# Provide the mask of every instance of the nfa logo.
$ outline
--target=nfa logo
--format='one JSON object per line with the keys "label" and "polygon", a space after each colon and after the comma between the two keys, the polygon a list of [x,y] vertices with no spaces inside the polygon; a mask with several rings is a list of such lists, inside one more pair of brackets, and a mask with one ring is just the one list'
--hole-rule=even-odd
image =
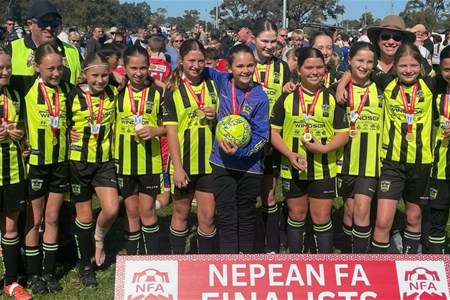
{"label": "nfa logo", "polygon": [[398,276],[401,299],[406,300],[426,300],[430,299],[443,300],[450,299],[449,296],[448,283],[444,263],[441,261],[396,261],[397,269],[397,276]]}
{"label": "nfa logo", "polygon": [[125,299],[130,300],[145,300],[162,299],[173,300],[178,298],[178,266],[176,261],[172,262],[146,261],[127,261],[125,268],[126,275],[125,276],[125,291],[126,289]]}

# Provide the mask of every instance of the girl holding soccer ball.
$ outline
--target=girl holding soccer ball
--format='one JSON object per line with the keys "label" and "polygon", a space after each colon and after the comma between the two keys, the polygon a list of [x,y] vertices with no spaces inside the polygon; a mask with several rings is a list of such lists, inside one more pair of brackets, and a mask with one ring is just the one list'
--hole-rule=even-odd
{"label": "girl holding soccer ball", "polygon": [[228,57],[229,73],[222,73],[212,69],[205,69],[213,79],[217,88],[220,99],[217,114],[218,122],[230,115],[238,115],[246,119],[251,128],[251,135],[249,143],[242,147],[238,147],[235,143],[227,139],[215,140],[210,160],[213,172],[213,190],[216,202],[220,245],[220,253],[252,253],[254,249],[255,230],[256,200],[260,193],[263,168],[264,146],[267,142],[269,125],[268,124],[269,102],[266,94],[263,90],[262,85],[253,82],[252,77],[255,70],[256,62],[252,51],[248,46],[240,44],[231,48]]}

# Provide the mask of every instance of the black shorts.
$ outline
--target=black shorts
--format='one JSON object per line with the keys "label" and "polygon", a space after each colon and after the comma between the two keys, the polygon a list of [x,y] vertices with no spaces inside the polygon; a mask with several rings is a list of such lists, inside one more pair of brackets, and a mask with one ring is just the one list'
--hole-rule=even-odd
{"label": "black shorts", "polygon": [[27,181],[23,181],[18,183],[2,186],[0,186],[0,211],[5,213],[22,211],[26,208],[27,190]]}
{"label": "black shorts", "polygon": [[421,205],[427,204],[429,199],[428,194],[428,186],[431,168],[431,164],[411,164],[395,162],[385,160],[382,164],[381,174],[378,183],[377,193],[378,195],[378,199],[385,199],[400,200],[400,197],[405,201]]}
{"label": "black shorts", "polygon": [[332,199],[336,197],[336,189],[335,178],[327,178],[320,180],[309,180],[287,179],[282,179],[282,184],[283,194],[285,198],[296,198],[308,195],[309,197],[321,199]]}
{"label": "black shorts", "polygon": [[429,191],[429,196],[430,198],[429,203],[432,208],[443,210],[447,210],[450,209],[450,180],[443,180],[432,178],[430,178]]}
{"label": "black shorts", "polygon": [[378,178],[361,176],[347,175],[339,174],[337,178],[338,194],[342,197],[344,201],[349,198],[354,198],[355,194],[361,194],[373,198],[376,192],[378,184]]}
{"label": "black shorts", "polygon": [[172,194],[177,195],[187,195],[195,192],[196,191],[211,193],[213,192],[212,185],[213,182],[211,174],[193,175],[188,175],[190,180],[190,181],[186,187],[180,189],[174,185],[173,176],[172,173],[170,178],[171,184],[171,190]]}
{"label": "black shorts", "polygon": [[50,192],[55,193],[64,193],[70,190],[69,177],[69,161],[47,165],[36,166],[32,165],[29,166],[28,179],[28,195],[30,199],[34,199],[39,198],[45,195]]}
{"label": "black shorts", "polygon": [[137,175],[123,175],[117,174],[117,180],[120,194],[125,198],[130,196],[139,192],[147,195],[156,196],[162,192],[161,188],[163,181],[163,174]]}
{"label": "black shorts", "polygon": [[273,152],[265,157],[264,160],[264,174],[268,174],[276,176],[278,176],[280,172],[281,157],[281,153],[275,149],[273,149]]}
{"label": "black shorts", "polygon": [[71,199],[76,203],[91,200],[95,187],[111,187],[117,189],[116,168],[113,161],[102,163],[90,163],[75,161],[70,161],[70,180],[72,192]]}

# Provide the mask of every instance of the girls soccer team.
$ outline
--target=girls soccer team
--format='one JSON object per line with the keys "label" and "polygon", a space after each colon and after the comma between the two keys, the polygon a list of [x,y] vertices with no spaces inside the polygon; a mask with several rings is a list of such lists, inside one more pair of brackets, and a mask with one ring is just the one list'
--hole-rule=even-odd
{"label": "girls soccer team", "polygon": [[[329,85],[335,80],[326,69],[331,39],[323,33],[314,35],[311,48],[303,48],[296,52],[300,82],[289,95],[281,93],[289,78],[289,65],[272,57],[277,31],[276,25],[267,19],[255,22],[255,51],[242,44],[232,47],[228,57],[229,73],[222,73],[205,67],[205,48],[196,40],[187,40],[181,45],[178,65],[168,80],[166,91],[158,87],[148,75],[149,57],[145,49],[133,45],[124,51],[125,80],[120,89],[110,84],[108,62],[104,56],[96,54],[86,57],[82,67],[82,76],[76,87],[61,81],[62,61],[58,49],[50,45],[41,45],[36,51],[35,76],[9,79],[11,72],[10,56],[0,48],[0,84],[2,88],[0,137],[2,173],[0,177],[1,243],[5,260],[5,291],[12,296],[27,293],[17,282],[17,262],[19,258],[18,215],[25,205],[26,170],[23,157],[29,156],[28,185],[28,205],[25,247],[30,288],[33,293],[59,292],[62,288],[54,277],[57,245],[58,211],[70,184],[76,214],[75,231],[79,257],[78,270],[83,285],[93,287],[98,285],[91,263],[93,255],[98,266],[105,262],[104,240],[119,211],[119,194],[123,196],[126,210],[125,227],[126,250],[128,254],[159,254],[159,227],[155,209],[156,198],[163,190],[163,173],[160,136],[167,135],[170,157],[168,166],[174,208],[170,228],[170,243],[173,254],[185,253],[188,214],[195,196],[197,203],[198,253],[214,253],[217,229],[221,253],[253,253],[255,237],[256,198],[262,196],[267,252],[278,252],[278,215],[275,197],[276,167],[280,169],[283,193],[288,207],[287,236],[290,253],[303,253],[308,211],[313,224],[313,233],[318,253],[333,253],[332,202],[338,192],[345,200],[344,229],[353,253],[385,253],[389,246],[389,234],[399,198],[406,202],[406,227],[403,238],[404,253],[417,253],[421,232],[420,221],[423,196],[427,194],[428,175],[432,169],[430,186],[432,227],[429,234],[430,253],[443,253],[445,243],[445,228],[450,206],[448,179],[449,98],[450,68],[450,50],[441,51],[441,68],[444,80],[422,77],[420,53],[414,45],[405,42],[397,51],[394,61],[396,74],[370,73],[374,63],[375,51],[369,43],[359,42],[352,46],[349,57],[350,73],[340,84],[348,98],[343,105],[338,104]],[[215,140],[214,133],[217,122],[231,113],[240,115],[248,121],[252,130],[249,144],[239,149],[233,142]],[[96,220],[93,239],[92,194],[96,192],[102,209]],[[372,199],[376,192],[378,199],[377,216],[373,234],[369,217]],[[440,123],[434,148],[432,141],[433,116],[439,114]],[[38,232],[43,219],[45,223],[41,258]],[[21,85],[22,94],[13,91]]]}

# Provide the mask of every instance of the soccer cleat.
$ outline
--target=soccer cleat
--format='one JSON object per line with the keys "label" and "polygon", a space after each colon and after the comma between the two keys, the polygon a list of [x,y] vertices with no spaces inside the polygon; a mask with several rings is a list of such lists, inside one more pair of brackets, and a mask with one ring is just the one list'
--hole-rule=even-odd
{"label": "soccer cleat", "polygon": [[48,291],[45,281],[38,275],[34,275],[30,277],[27,284],[28,288],[31,290],[32,294],[46,294]]}
{"label": "soccer cleat", "polygon": [[62,286],[58,283],[57,279],[51,274],[44,274],[43,276],[43,280],[44,280],[48,289],[50,293],[55,293],[60,292],[63,290]]}
{"label": "soccer cleat", "polygon": [[96,280],[96,275],[92,267],[93,266],[87,265],[89,266],[81,267],[79,269],[79,274],[81,282],[85,287],[97,287],[98,285],[97,278]]}
{"label": "soccer cleat", "polygon": [[28,300],[32,299],[32,297],[28,292],[27,290],[22,287],[22,286],[15,282],[13,282],[13,283],[9,285],[4,287],[3,292],[9,295],[15,299],[16,300]]}

